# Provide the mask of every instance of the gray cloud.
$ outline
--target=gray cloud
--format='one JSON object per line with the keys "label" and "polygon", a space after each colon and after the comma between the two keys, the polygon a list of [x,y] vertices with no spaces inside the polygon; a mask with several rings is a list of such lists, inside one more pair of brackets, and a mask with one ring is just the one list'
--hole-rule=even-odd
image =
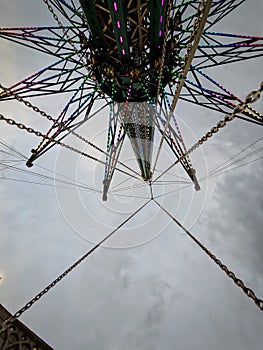
{"label": "gray cloud", "polygon": [[[23,321],[56,349],[89,349],[154,350],[160,349],[197,350],[201,349],[262,350],[262,315],[253,304],[181,231],[175,224],[170,224],[161,236],[145,245],[136,248],[120,250],[101,248],[21,317]],[[2,181],[0,211],[1,218],[0,249],[0,273],[4,276],[1,285],[1,302],[13,312],[17,310],[93,245],[76,235],[65,221],[57,204],[54,189]],[[263,294],[262,263],[262,166],[258,163],[242,169],[234,171],[211,181],[204,211],[191,230],[262,298]],[[259,128],[241,121],[234,121],[202,148],[210,169],[251,142],[262,134]],[[4,2],[1,6],[2,25],[44,24],[53,22],[42,3],[29,0]],[[246,64],[246,72],[242,72],[241,65],[233,65],[225,70],[213,69],[212,75],[242,98],[252,89],[258,87],[260,60]],[[42,65],[37,56],[29,55],[23,49],[22,57],[17,57],[18,49],[1,45],[1,65],[8,68],[0,73],[6,83],[11,83]],[[258,33],[262,30],[262,4],[258,1],[253,3],[253,13],[248,2],[230,19],[225,21],[224,31]],[[193,130],[198,138],[222,116],[181,103],[176,112]],[[27,154],[36,142],[34,138],[1,126],[1,136]],[[3,110],[9,114],[26,120],[39,128],[38,120],[18,106],[6,105]],[[205,176],[204,164],[199,162],[201,150],[191,156],[200,176]],[[40,164],[55,168],[56,150],[41,160]],[[171,211],[175,208],[179,197],[175,196],[165,202]],[[181,218],[186,209],[183,201],[177,216]],[[112,219],[104,214],[103,222],[113,226]],[[59,106],[51,102],[47,108],[59,110]],[[94,230],[87,220],[87,230]],[[85,201],[92,201],[88,193]],[[152,228],[147,226],[141,229],[146,231]],[[193,141],[189,135],[188,146]],[[193,199],[200,200],[197,194]]]}

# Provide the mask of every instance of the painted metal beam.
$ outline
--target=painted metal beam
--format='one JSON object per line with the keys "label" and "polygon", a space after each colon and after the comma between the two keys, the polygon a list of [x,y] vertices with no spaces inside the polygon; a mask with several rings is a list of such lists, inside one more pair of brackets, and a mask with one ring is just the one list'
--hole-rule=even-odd
{"label": "painted metal beam", "polygon": [[127,32],[127,7],[125,7],[124,2],[119,0],[111,1],[113,0],[108,0],[107,2],[111,14],[114,33],[115,38],[118,48],[119,55],[120,61],[128,63],[130,58],[129,46],[129,42]]}
{"label": "painted metal beam", "polygon": [[96,11],[95,2],[92,0],[80,0],[81,5],[88,23],[88,25],[92,33],[92,42],[96,47],[97,48],[102,50],[102,49],[106,50],[106,45],[101,27],[98,15]]}
{"label": "painted metal beam", "polygon": [[167,0],[151,0],[153,1],[149,1],[148,7],[150,14],[150,28],[149,32],[150,48],[151,53],[154,57],[160,55],[162,49],[164,36],[167,8]]}

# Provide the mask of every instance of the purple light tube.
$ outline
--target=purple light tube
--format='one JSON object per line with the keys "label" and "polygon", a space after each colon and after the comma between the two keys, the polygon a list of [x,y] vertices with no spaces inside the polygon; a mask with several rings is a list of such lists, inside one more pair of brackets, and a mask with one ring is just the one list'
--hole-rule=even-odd
{"label": "purple light tube", "polygon": [[213,32],[205,31],[204,34],[211,35],[223,36],[228,37],[234,37],[250,39],[255,39],[262,40],[263,38],[262,36],[254,36],[242,34],[227,33],[217,32]]}
{"label": "purple light tube", "polygon": [[[59,64],[69,58],[74,56],[76,54],[74,51],[74,53],[67,56],[59,60],[44,68],[36,72],[20,81],[16,83],[9,87],[9,89],[12,89],[20,85],[20,84],[27,83],[25,82],[29,79],[31,79],[40,75],[51,68]],[[20,89],[13,90],[13,92],[20,90],[22,88],[18,88]]]}

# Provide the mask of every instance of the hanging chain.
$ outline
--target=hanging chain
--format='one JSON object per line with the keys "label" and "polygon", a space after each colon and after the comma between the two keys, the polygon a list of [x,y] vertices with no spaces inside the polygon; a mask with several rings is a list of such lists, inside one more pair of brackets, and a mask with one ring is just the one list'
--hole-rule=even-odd
{"label": "hanging chain", "polygon": [[[40,114],[41,116],[54,123],[54,127],[58,127],[63,129],[64,130],[69,132],[73,135],[89,145],[94,148],[103,153],[107,153],[101,149],[97,146],[86,139],[74,131],[67,127],[61,122],[58,121],[50,115],[48,114],[44,111],[40,109],[36,106],[31,104],[32,103],[27,100],[26,100],[17,94],[13,92],[9,89],[5,87],[0,83],[0,88],[4,90],[7,94],[14,97],[18,102],[23,103],[26,107],[30,108],[35,112]],[[45,140],[48,137],[44,136]],[[40,135],[35,135],[38,136]]]}
{"label": "hanging chain", "polygon": [[[85,62],[82,55],[80,55],[79,51],[72,41],[70,37],[64,27],[62,23],[54,11],[48,0],[43,0],[43,2],[47,5],[48,9],[52,15],[54,19],[57,23],[63,32],[68,41],[75,51],[78,56],[81,63],[84,64],[85,67],[94,82],[97,82],[96,76],[92,70],[88,69],[87,62]],[[103,99],[106,99],[105,95],[102,90],[101,93],[101,95]]]}
{"label": "hanging chain", "polygon": [[225,265],[208,249],[192,234],[176,219],[164,208],[155,200],[154,201],[172,220],[176,222],[178,226],[182,228],[185,233],[207,254],[221,270],[225,272],[225,273],[238,287],[242,289],[245,294],[254,301],[254,302],[261,311],[263,311],[263,300],[258,298],[253,290],[247,287],[243,281],[237,277],[236,277],[235,273],[228,269],[229,268]]}
{"label": "hanging chain", "polygon": [[156,104],[157,104],[158,96],[160,92],[161,86],[161,82],[163,71],[165,59],[166,51],[167,40],[169,27],[170,19],[170,14],[172,7],[172,1],[170,0],[168,2],[168,7],[166,21],[166,25],[164,35],[163,47],[161,59],[160,64],[159,76],[158,83],[156,100]]}
{"label": "hanging chain", "polygon": [[19,310],[12,316],[6,320],[2,322],[0,330],[0,334],[5,331],[9,327],[10,327],[12,322],[13,322],[17,319],[26,311],[52,288],[54,287],[65,277],[83,261],[92,253],[98,248],[107,240],[111,237],[123,226],[130,220],[146,206],[151,200],[149,200],[145,203],[135,211],[126,219],[120,224],[111,232],[100,241],[96,244],[86,253],[79,259],[67,269],[52,282],[45,288],[27,303]]}
{"label": "hanging chain", "polygon": [[[31,134],[33,134],[39,137],[45,138],[47,140],[63,147],[81,155],[88,158],[100,163],[104,165],[106,164],[105,162],[95,157],[77,149],[67,144],[46,135],[45,135],[39,131],[37,131],[30,127],[28,127],[22,123],[19,123],[14,120],[10,118],[7,118],[1,114],[0,115],[0,120],[6,121],[5,122],[10,125],[13,125],[22,130],[24,130]],[[138,179],[138,177],[131,174],[119,168],[115,168],[119,171],[123,173],[136,179]],[[130,168],[128,167],[124,164],[120,162],[118,163],[124,166],[130,170]],[[135,171],[131,169],[133,173]],[[138,175],[136,172],[134,174]]]}
{"label": "hanging chain", "polygon": [[[80,86],[76,92],[75,92],[66,106],[60,114],[56,120],[51,128],[47,131],[46,135],[49,135],[53,128],[57,126],[56,123],[61,117],[62,115],[67,109],[70,103],[73,102],[74,99],[79,91],[80,88],[83,88],[84,85],[89,76],[90,75],[86,75],[83,80]],[[33,151],[32,153],[34,154],[38,154],[44,150],[46,146],[46,141],[44,138],[39,144]],[[24,102],[22,98],[19,98],[19,102],[23,102],[25,104],[27,103],[26,107],[32,108],[30,102],[25,101]],[[90,96],[93,95],[92,97],[94,97],[94,95],[98,88],[98,86],[97,84],[94,88],[93,92],[89,94]],[[35,111],[37,112],[38,109],[37,106]],[[46,115],[45,111],[43,116],[45,117]],[[65,124],[63,122],[59,122],[63,125]],[[12,93],[11,89],[10,90]]]}
{"label": "hanging chain", "polygon": [[197,48],[202,35],[203,30],[212,4],[212,0],[202,0],[198,8],[197,12],[197,16],[194,22],[193,30],[190,36],[186,54],[184,58],[184,62],[182,66],[182,72],[179,79],[176,87],[175,92],[169,113],[167,117],[166,123],[161,140],[160,141],[152,171],[154,173],[161,150],[164,141],[165,135],[170,123],[171,118],[178,100],[185,81],[186,76],[189,70]]}
{"label": "hanging chain", "polygon": [[[183,59],[183,63],[181,68],[182,72],[180,75],[181,75],[181,79],[184,80],[185,75],[186,77],[186,73],[184,70],[188,61],[190,57],[193,46],[193,42],[196,38],[199,26],[200,26],[205,5],[205,1],[203,0],[202,0],[199,5],[198,9],[197,10],[197,15],[193,24],[193,29],[190,35],[188,45],[187,43],[186,49],[186,53]],[[164,42],[161,60],[161,61],[158,84],[157,97],[159,96],[161,86],[160,85],[160,81],[162,77],[162,74],[163,70],[166,51],[166,47],[167,39],[169,25],[170,15],[169,17],[172,6],[172,2],[170,1],[169,1],[168,8],[167,16],[166,27],[164,35]],[[171,108],[172,112],[169,113],[173,113],[175,106],[175,105],[177,101],[173,101]],[[180,78],[177,84],[177,88],[179,87],[180,83]]]}
{"label": "hanging chain", "polygon": [[253,91],[249,93],[246,97],[244,102],[242,102],[235,106],[232,113],[230,114],[225,115],[224,119],[219,121],[215,127],[213,127],[200,139],[188,150],[187,154],[191,153],[192,152],[197,148],[200,146],[215,134],[221,129],[226,126],[227,122],[229,122],[233,121],[237,114],[244,111],[247,107],[249,103],[253,103],[257,101],[260,97],[261,93],[263,90],[263,80],[260,84],[260,86],[257,91]]}
{"label": "hanging chain", "polygon": [[[34,112],[38,113],[43,117],[44,117],[48,120],[53,122],[55,127],[59,127],[68,132],[79,139],[100,152],[108,156],[108,153],[103,150],[85,138],[69,128],[62,123],[58,121],[44,111],[40,109],[36,106],[31,104],[32,103],[27,100],[26,100],[17,94],[13,92],[9,89],[0,84],[0,88],[1,88],[9,95],[13,96],[18,102],[23,103],[26,107],[31,108]],[[55,140],[54,138],[50,138],[46,135],[44,135],[43,138],[43,139],[51,141],[59,144],[63,146],[65,144],[61,143],[57,143],[60,141]],[[134,174],[139,175],[138,173],[128,166],[122,162],[118,160],[118,163],[134,173]],[[29,132],[33,133],[37,136],[41,136],[43,134],[39,135],[37,131],[35,132],[28,131],[29,128],[25,127],[24,129]],[[13,124],[9,123],[9,124],[18,126],[21,130],[22,129],[21,124],[22,126],[21,122],[19,127],[15,121]],[[72,146],[67,146],[70,147]]]}
{"label": "hanging chain", "polygon": [[186,152],[179,158],[159,176],[152,182],[156,181],[166,173],[174,166],[179,163],[183,159],[199,147],[210,138],[214,135],[221,129],[225,127],[227,123],[233,121],[236,115],[237,114],[244,111],[246,107],[247,109],[248,104],[256,102],[260,97],[263,90],[263,80],[260,84],[260,86],[257,91],[253,91],[249,93],[246,97],[244,102],[242,102],[235,106],[232,113],[230,114],[226,114],[224,118],[224,119],[219,121],[216,126],[213,127],[202,137]]}
{"label": "hanging chain", "polygon": [[184,85],[185,78],[190,67],[191,62],[201,37],[204,26],[211,6],[212,0],[207,0],[209,1],[202,0],[199,5],[197,11],[197,15],[194,22],[192,31],[189,38],[189,42],[186,47],[186,53],[183,59],[183,63],[181,67],[181,73],[178,81],[174,98],[172,102],[171,107],[169,114],[173,114],[183,83]]}
{"label": "hanging chain", "polygon": [[79,53],[79,51],[72,41],[70,37],[67,32],[67,30],[65,30],[64,26],[61,22],[58,17],[55,13],[51,5],[50,5],[48,0],[43,0],[43,2],[47,5],[48,9],[57,23],[59,27],[60,27],[68,41],[73,48],[75,52],[76,52],[80,59],[81,63],[83,63],[87,69],[86,61],[85,63],[83,59],[83,58]]}
{"label": "hanging chain", "polygon": [[1,114],[0,115],[0,120],[2,120],[6,122],[7,124],[16,126],[18,128],[22,130],[24,130],[31,134],[33,134],[36,136],[41,137],[49,141],[62,146],[66,148],[82,155],[92,159],[103,163],[103,162],[94,157],[87,154],[74,148],[74,147],[68,145],[62,142],[46,135],[45,135],[39,131],[37,131],[30,127],[28,127],[22,123],[19,123],[14,120],[10,118],[7,118]]}

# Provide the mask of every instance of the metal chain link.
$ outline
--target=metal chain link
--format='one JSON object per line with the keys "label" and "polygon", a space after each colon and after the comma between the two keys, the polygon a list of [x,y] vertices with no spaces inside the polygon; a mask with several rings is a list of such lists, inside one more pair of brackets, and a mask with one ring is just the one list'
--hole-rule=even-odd
{"label": "metal chain link", "polygon": [[[90,146],[109,157],[109,154],[88,140],[60,122],[59,122],[50,115],[36,106],[31,104],[32,103],[27,100],[26,100],[17,94],[13,92],[9,89],[5,87],[0,83],[0,88],[1,88],[9,95],[13,96],[18,102],[23,103],[26,107],[31,108],[34,112],[38,113],[43,117],[44,117],[48,120],[53,122],[55,127],[59,127],[66,131],[67,131],[82,141],[86,143]],[[118,160],[118,163],[123,166],[127,169],[131,171],[135,174],[139,176],[139,174],[131,168],[122,162]],[[52,142],[58,143],[55,139],[47,137],[47,135],[43,135],[43,140],[52,140]],[[37,131],[34,135],[39,136]],[[32,129],[24,127],[29,133],[28,129]],[[63,142],[59,144],[63,146]],[[21,130],[21,123],[19,127]]]}
{"label": "metal chain link", "polygon": [[47,140],[55,143],[73,151],[92,159],[97,160],[96,158],[85,153],[76,149],[75,148],[64,143],[51,137],[49,137],[46,135],[45,135],[39,131],[37,131],[30,127],[28,127],[22,123],[19,123],[14,120],[10,118],[7,118],[1,114],[0,115],[0,120],[2,120],[6,122],[7,124],[16,126],[18,128],[22,130],[26,130],[28,133],[33,134],[39,137],[42,137]]}
{"label": "metal chain link", "polygon": [[257,297],[252,289],[248,288],[242,280],[237,277],[233,271],[229,270],[227,266],[222,263],[220,259],[219,259],[207,248],[192,234],[176,219],[163,207],[155,200],[154,201],[172,220],[176,222],[178,226],[182,228],[187,235],[209,256],[221,270],[225,272],[228,277],[239,287],[240,287],[247,296],[252,299],[257,306],[262,312],[263,310],[263,300]]}
{"label": "metal chain link", "polygon": [[[76,47],[67,33],[67,31],[65,30],[63,25],[54,11],[48,0],[43,0],[43,2],[47,5],[48,9],[59,26],[63,32],[70,44],[72,46],[79,58],[81,63],[83,64],[90,75],[91,79],[95,82],[98,83],[96,77],[94,73],[91,69],[88,69],[87,62],[84,61],[83,56],[81,56],[79,52],[80,52]],[[102,98],[106,100],[106,98],[104,93],[101,89],[101,94]]]}
{"label": "metal chain link", "polygon": [[[244,111],[248,103],[255,103],[260,97],[261,93],[263,90],[263,82],[261,82],[259,89],[248,94],[244,102],[236,106],[231,114],[227,114],[224,119],[219,121],[216,126],[212,128],[200,139],[181,157],[173,165],[177,163],[200,146],[227,124],[225,123],[232,121],[235,117],[237,113]],[[168,212],[157,202],[154,200],[199,246],[233,281],[236,285],[242,289],[245,294],[255,302],[259,309],[263,311],[263,300],[256,297],[254,291],[246,286],[244,282],[240,279],[225,265],[188,231]],[[104,239],[81,258],[50,284],[35,297],[22,308],[12,316],[3,322],[1,326],[1,332],[5,331],[11,323],[20,316],[70,272],[94,250],[106,240]],[[10,118],[7,118],[0,114],[0,120],[3,120],[10,125],[14,125],[20,129],[35,135],[46,139],[84,156],[104,164],[105,163],[98,159],[62,142],[49,137],[34,129],[16,121]],[[63,128],[71,132],[75,136],[86,142],[93,147],[100,150],[98,147],[92,144],[87,140],[73,131],[67,128],[61,123],[57,122],[54,118],[42,111],[37,107],[32,105],[29,101],[25,101],[24,99],[5,88],[0,83],[0,87],[8,93],[15,97],[17,101],[22,102],[27,106],[54,123],[58,126]],[[186,54],[184,58],[184,62],[182,66],[182,70],[184,69],[192,48],[192,42],[196,34],[196,31],[200,23],[200,16],[195,19],[194,28],[190,36]],[[52,7],[49,5],[48,0],[43,0],[47,5],[54,18],[58,23],[67,38],[75,50],[78,51],[67,34],[57,16],[54,12]],[[202,8],[204,5],[204,1],[202,1],[199,6],[198,10],[199,14],[202,13]],[[125,172],[119,169],[121,172]]]}
{"label": "metal chain link", "polygon": [[[63,32],[68,41],[75,51],[78,56],[81,63],[83,64],[90,75],[91,79],[95,82],[97,82],[95,75],[91,69],[88,69],[87,62],[85,62],[82,55],[79,54],[80,50],[77,49],[77,48],[72,41],[66,30],[65,30],[63,25],[54,11],[48,0],[43,0],[43,2],[47,5],[48,9],[59,26]],[[101,91],[102,98],[106,99],[104,93]]]}
{"label": "metal chain link", "polygon": [[5,331],[9,327],[10,327],[12,322],[13,322],[18,318],[43,296],[52,288],[55,286],[74,269],[92,253],[98,248],[115,233],[131,219],[145,207],[151,200],[149,200],[136,210],[127,218],[112,231],[95,245],[79,259],[74,263],[38,294],[27,303],[19,310],[12,316],[6,320],[2,322],[0,330],[0,334]]}
{"label": "metal chain link", "polygon": [[227,123],[233,121],[236,115],[240,112],[244,111],[247,107],[249,103],[253,103],[257,101],[260,97],[263,90],[263,81],[262,81],[258,90],[250,92],[246,97],[244,102],[242,102],[235,106],[232,113],[230,114],[226,114],[224,118],[224,119],[219,121],[216,126],[213,127],[191,147],[169,167],[159,176],[153,181],[153,183],[156,181],[166,173],[174,166],[179,163],[183,159],[199,147],[205,142],[218,132],[221,129],[225,127]]}
{"label": "metal chain link", "polygon": [[[192,31],[189,38],[189,42],[186,47],[186,53],[183,59],[183,63],[181,67],[182,74],[179,74],[183,77],[179,78],[179,82],[178,80],[177,86],[181,85],[180,84],[180,79],[184,79],[185,74],[183,74],[183,73],[191,52],[193,44],[191,43],[194,41],[197,34],[198,28],[200,24],[204,7],[204,0],[202,0],[197,10],[197,15],[194,22]],[[168,6],[169,8],[167,18],[165,34],[164,35],[164,42],[162,54],[161,61],[159,76],[158,82],[157,97],[157,99],[160,92],[161,85],[160,87],[160,82],[162,75],[164,64],[166,49],[167,36],[168,32],[169,22],[169,15],[171,10],[172,4],[170,0]],[[172,113],[174,111],[175,105],[174,100],[171,106]]]}
{"label": "metal chain link", "polygon": [[263,80],[260,84],[260,86],[257,91],[253,91],[249,93],[246,97],[244,102],[242,102],[235,106],[232,113],[230,114],[225,115],[224,119],[219,121],[216,126],[213,127],[200,139],[185,153],[185,155],[190,153],[194,150],[200,146],[210,138],[222,128],[226,126],[227,123],[232,121],[238,113],[243,112],[248,105],[249,103],[253,103],[257,101],[260,97],[261,93],[263,90]]}
{"label": "metal chain link", "polygon": [[[6,118],[4,115],[0,114],[0,120],[4,120],[7,124],[15,126],[20,129],[23,130],[27,131],[28,133],[33,134],[39,137],[45,138],[47,140],[63,147],[81,155],[88,158],[100,163],[104,165],[106,164],[105,162],[82,151],[79,150],[69,145],[46,135],[45,135],[39,131],[37,131],[30,127],[28,127],[22,123],[19,123],[14,120],[10,118]],[[139,178],[121,169],[117,168],[115,169],[131,177],[138,179]],[[121,162],[118,163],[122,165],[129,169],[131,169]],[[138,175],[137,172],[136,175]],[[134,172],[132,169],[131,170]]]}
{"label": "metal chain link", "polygon": [[172,7],[172,1],[170,0],[168,2],[168,8],[167,12],[166,25],[164,35],[164,39],[162,53],[160,64],[159,76],[158,83],[157,91],[156,102],[157,103],[158,96],[160,92],[161,86],[161,82],[164,65],[166,52],[167,40],[168,33],[170,20],[170,14]]}
{"label": "metal chain link", "polygon": [[176,91],[179,89],[181,85],[184,81],[188,71],[189,67],[187,67],[193,48],[198,32],[203,16],[205,8],[205,0],[202,0],[199,5],[197,11],[197,15],[193,24],[193,29],[191,33],[189,38],[189,42],[186,47],[186,53],[183,59],[183,63],[181,67],[181,72],[179,75],[179,79],[177,83],[177,86],[175,90],[175,95],[171,105],[171,108],[169,114],[173,114],[177,101]]}
{"label": "metal chain link", "polygon": [[182,72],[178,81],[169,113],[167,117],[166,124],[164,128],[162,137],[160,141],[155,160],[153,167],[152,173],[154,173],[164,140],[166,132],[170,123],[170,121],[184,84],[185,78],[187,74],[201,37],[203,29],[205,25],[208,14],[212,4],[212,0],[202,0],[198,7],[197,16],[194,23],[194,29],[191,34],[189,42],[187,46],[187,52],[184,58],[184,63],[182,66]]}
{"label": "metal chain link", "polygon": [[[74,131],[67,127],[62,123],[58,121],[50,115],[36,106],[32,104],[27,100],[26,100],[17,94],[13,92],[8,88],[4,87],[0,82],[0,88],[4,90],[7,94],[14,97],[18,102],[23,103],[26,107],[30,108],[35,112],[40,114],[41,116],[54,123],[54,127],[59,127],[66,131],[70,132],[73,135],[97,150],[105,154],[107,154],[107,153],[94,144],[83,137]],[[46,139],[46,136],[43,137]]]}
{"label": "metal chain link", "polygon": [[79,57],[80,58],[80,62],[84,64],[87,69],[86,61],[85,63],[82,57],[79,53],[79,51],[72,41],[64,27],[64,26],[60,21],[58,17],[55,13],[51,5],[50,5],[48,0],[43,0],[43,2],[47,5],[48,9],[59,26],[63,32],[68,41],[75,51]]}

